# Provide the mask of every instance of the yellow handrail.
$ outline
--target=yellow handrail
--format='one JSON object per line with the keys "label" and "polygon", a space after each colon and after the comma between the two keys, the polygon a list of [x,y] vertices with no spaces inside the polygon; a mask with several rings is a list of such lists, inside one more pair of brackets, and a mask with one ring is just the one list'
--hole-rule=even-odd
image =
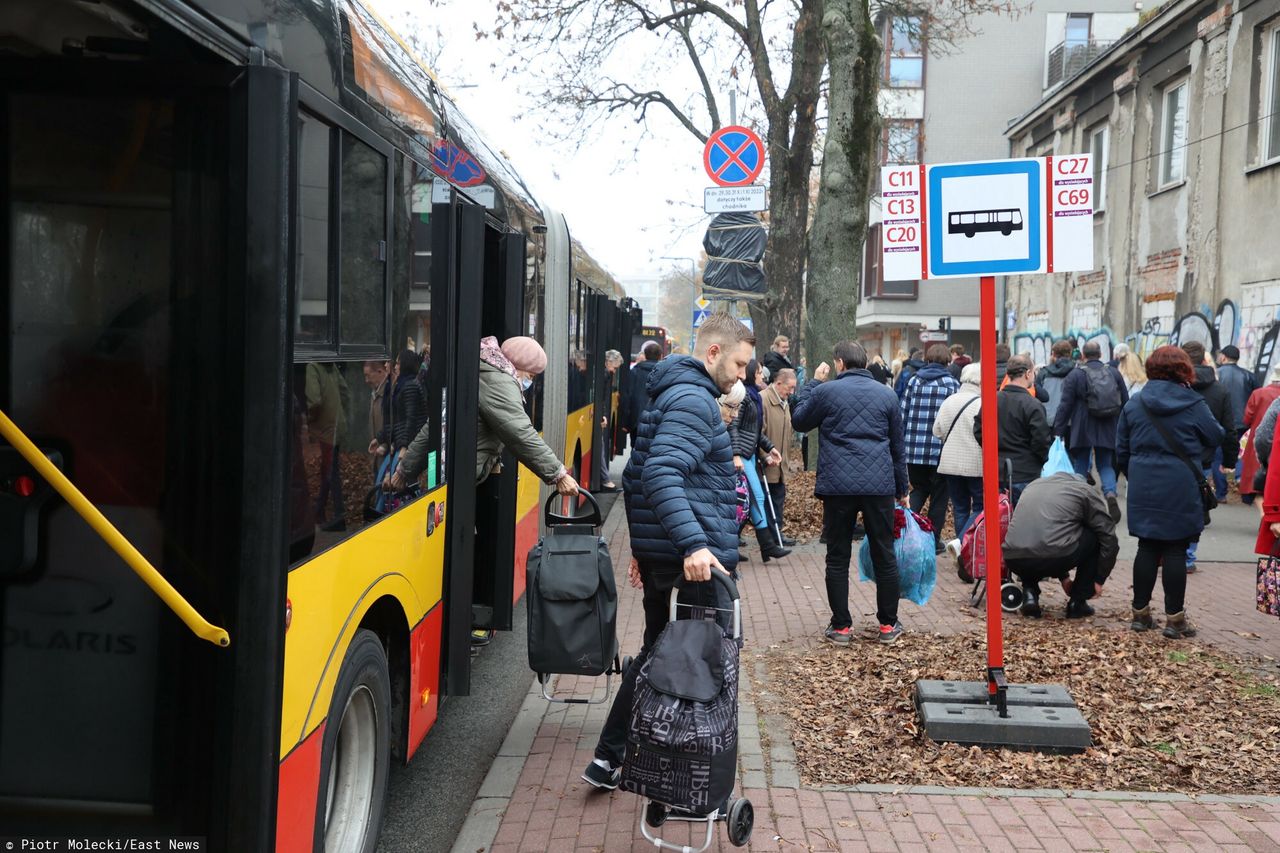
{"label": "yellow handrail", "polygon": [[0,433],[53,487],[61,496],[182,621],[196,636],[222,647],[230,646],[230,638],[226,630],[213,625],[203,618],[159,572],[39,449],[4,412],[0,409]]}

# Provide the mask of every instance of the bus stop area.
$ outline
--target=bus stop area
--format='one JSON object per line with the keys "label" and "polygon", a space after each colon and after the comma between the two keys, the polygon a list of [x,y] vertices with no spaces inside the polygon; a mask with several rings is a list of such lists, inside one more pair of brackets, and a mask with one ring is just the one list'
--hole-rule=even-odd
{"label": "bus stop area", "polygon": [[[846,785],[816,784],[805,778],[768,659],[781,651],[876,657],[883,648],[866,641],[836,650],[823,644],[818,633],[824,619],[824,546],[815,542],[799,545],[790,558],[763,564],[754,551],[740,566],[745,638],[740,695],[739,790],[755,804],[755,826],[748,850],[817,851],[1086,850],[1126,851],[1229,850],[1280,851],[1280,796],[1038,787],[947,787],[941,773],[934,784],[883,784],[873,770]],[[514,853],[518,851],[617,851],[653,849],[640,834],[641,798],[628,793],[596,791],[578,776],[590,760],[609,705],[549,705],[534,681],[453,845],[453,853]],[[1206,564],[1188,579],[1188,600],[1196,602],[1200,648],[1254,661],[1261,670],[1275,674],[1280,625],[1247,608],[1255,570],[1247,555],[1217,550],[1240,562]],[[982,635],[982,612],[969,607],[968,592],[942,557],[937,588],[927,607],[904,609],[905,646],[935,643],[960,634]],[[629,546],[622,501],[616,502],[602,533],[610,545],[619,587],[619,635],[623,654],[637,651],[643,622],[639,593],[625,585]],[[1129,571],[1133,545],[1122,537],[1121,561],[1088,629],[1127,629]],[[1231,541],[1233,528],[1256,525],[1256,510],[1235,504],[1215,514],[1215,533]],[[584,698],[603,695],[604,679],[558,677],[556,693]],[[853,583],[851,593],[855,622],[875,611],[874,585]],[[662,837],[677,844],[701,845],[702,827],[667,823]],[[1027,670],[1013,641],[1006,650],[1013,677]],[[733,850],[719,828],[709,850]],[[970,663],[979,678],[983,661],[978,650]],[[1189,713],[1216,714],[1215,708],[1199,707]],[[524,638],[503,637],[514,649]]]}

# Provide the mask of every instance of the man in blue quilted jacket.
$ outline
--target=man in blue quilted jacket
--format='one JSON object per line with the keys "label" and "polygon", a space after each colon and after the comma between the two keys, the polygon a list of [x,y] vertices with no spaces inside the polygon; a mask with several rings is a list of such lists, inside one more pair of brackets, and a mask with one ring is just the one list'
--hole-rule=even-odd
{"label": "man in blue quilted jacket", "polygon": [[[756,341],[748,328],[723,312],[709,317],[698,330],[693,356],[673,355],[661,361],[648,378],[648,402],[640,415],[633,438],[633,450],[622,477],[632,554],[631,579],[642,584],[645,621],[643,645],[631,667],[640,665],[668,621],[669,594],[679,577],[695,582],[710,581],[712,570],[734,575],[738,559],[737,499],[732,446],[717,401],[744,377]],[[619,784],[635,681],[624,674],[592,760],[581,777],[596,788],[612,790]],[[682,589],[681,600],[691,604],[728,607],[721,585],[697,582]]]}
{"label": "man in blue quilted jacket", "polygon": [[849,644],[852,621],[848,601],[853,532],[858,513],[862,513],[876,580],[879,642],[894,643],[903,633],[898,618],[899,579],[894,549],[895,502],[907,506],[908,480],[902,415],[895,392],[876,381],[866,369],[868,355],[860,344],[847,340],[834,347],[835,378],[826,382],[830,368],[824,362],[792,402],[792,425],[796,431],[819,429],[820,443],[815,493],[824,503],[824,528],[827,537],[826,584],[832,618],[823,635],[838,646]]}

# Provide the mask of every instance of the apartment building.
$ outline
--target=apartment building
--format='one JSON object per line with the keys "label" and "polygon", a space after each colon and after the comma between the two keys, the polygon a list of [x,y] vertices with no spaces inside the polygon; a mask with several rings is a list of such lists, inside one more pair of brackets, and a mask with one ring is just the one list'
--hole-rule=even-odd
{"label": "apartment building", "polygon": [[1275,343],[1280,331],[1280,258],[1275,219],[1280,210],[1280,0],[1250,0],[1226,5],[1219,0],[1175,0],[1164,5],[1012,124],[1007,131],[1013,157],[1092,151],[1094,159],[1094,271],[1046,276],[1010,276],[1007,305],[1017,319],[1013,347],[1039,356],[1054,337],[1095,338],[1105,346],[1124,341],[1145,354],[1163,343],[1199,340],[1212,350],[1231,344],[1241,349],[1241,363],[1265,376],[1280,356]]}

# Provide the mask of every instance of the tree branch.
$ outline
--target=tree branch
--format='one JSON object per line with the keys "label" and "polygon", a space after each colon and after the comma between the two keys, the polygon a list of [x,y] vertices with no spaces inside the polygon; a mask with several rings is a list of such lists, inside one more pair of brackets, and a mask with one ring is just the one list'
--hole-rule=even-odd
{"label": "tree branch", "polygon": [[719,130],[722,125],[715,94],[711,86],[699,53],[691,37],[691,22],[687,19],[682,26],[673,26],[681,36],[702,86],[707,105],[710,118],[712,131]]}

